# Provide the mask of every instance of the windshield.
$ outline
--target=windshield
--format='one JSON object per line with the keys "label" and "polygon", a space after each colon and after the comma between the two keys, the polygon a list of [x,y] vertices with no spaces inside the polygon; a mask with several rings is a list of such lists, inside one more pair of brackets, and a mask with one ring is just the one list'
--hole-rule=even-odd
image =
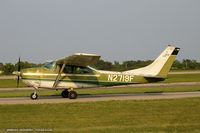
{"label": "windshield", "polygon": [[53,69],[55,67],[56,63],[55,61],[51,62],[48,62],[43,65],[43,67],[47,68],[48,69]]}

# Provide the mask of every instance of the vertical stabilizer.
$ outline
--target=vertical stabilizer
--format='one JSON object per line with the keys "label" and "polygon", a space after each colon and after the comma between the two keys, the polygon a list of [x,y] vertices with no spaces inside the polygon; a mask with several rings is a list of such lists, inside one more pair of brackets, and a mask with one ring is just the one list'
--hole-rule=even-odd
{"label": "vertical stabilizer", "polygon": [[155,61],[151,64],[145,67],[137,69],[126,71],[122,73],[124,73],[128,74],[139,75],[147,77],[154,77],[163,78],[167,77],[167,75],[170,70],[172,65],[175,60],[178,53],[180,49],[181,48],[179,48],[172,46],[168,46]]}

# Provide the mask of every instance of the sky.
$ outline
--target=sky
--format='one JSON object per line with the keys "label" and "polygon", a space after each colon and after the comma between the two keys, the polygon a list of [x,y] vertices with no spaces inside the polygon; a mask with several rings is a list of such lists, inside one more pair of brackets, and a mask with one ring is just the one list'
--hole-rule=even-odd
{"label": "sky", "polygon": [[40,63],[70,55],[78,52],[91,53],[101,55],[103,60],[111,61],[142,60],[154,59],[170,44],[181,48],[178,58],[179,60],[186,59],[194,59],[200,61],[200,0],[0,0],[0,62],[6,63],[10,62],[13,63],[17,62],[19,55],[23,61],[24,60],[36,63]]}

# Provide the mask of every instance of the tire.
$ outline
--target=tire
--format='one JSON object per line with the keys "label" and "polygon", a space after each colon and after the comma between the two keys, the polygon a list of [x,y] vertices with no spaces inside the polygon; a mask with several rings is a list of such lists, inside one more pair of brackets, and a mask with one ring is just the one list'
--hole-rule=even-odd
{"label": "tire", "polygon": [[62,90],[61,96],[64,98],[68,98],[69,92],[68,90],[64,90],[63,92]]}
{"label": "tire", "polygon": [[30,97],[32,100],[36,100],[38,97],[37,93],[31,93]]}
{"label": "tire", "polygon": [[77,91],[70,91],[68,96],[70,100],[71,99],[76,99],[78,95],[76,92]]}

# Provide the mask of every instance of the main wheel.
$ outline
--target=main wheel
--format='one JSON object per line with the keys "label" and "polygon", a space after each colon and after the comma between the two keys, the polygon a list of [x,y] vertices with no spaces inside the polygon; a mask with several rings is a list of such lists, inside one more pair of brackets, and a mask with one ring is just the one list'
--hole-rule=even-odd
{"label": "main wheel", "polygon": [[63,91],[62,90],[61,96],[64,98],[68,98],[69,92],[67,89]]}
{"label": "main wheel", "polygon": [[37,93],[31,93],[30,97],[32,100],[36,100],[38,97]]}
{"label": "main wheel", "polygon": [[76,99],[78,95],[76,92],[77,91],[70,91],[68,96],[70,100],[71,99]]}

